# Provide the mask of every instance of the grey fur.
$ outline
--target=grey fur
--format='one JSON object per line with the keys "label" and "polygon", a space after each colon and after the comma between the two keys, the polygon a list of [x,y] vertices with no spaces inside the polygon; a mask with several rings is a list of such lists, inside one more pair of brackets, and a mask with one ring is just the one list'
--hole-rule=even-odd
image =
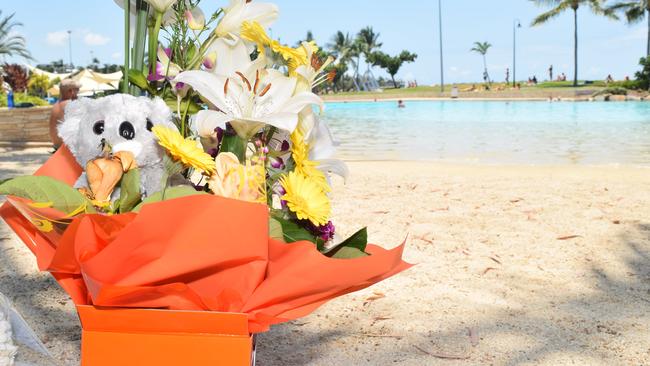
{"label": "grey fur", "polygon": [[[175,127],[172,121],[172,112],[161,98],[136,97],[125,94],[116,94],[94,100],[83,98],[69,103],[65,108],[64,121],[59,125],[58,130],[59,135],[75,157],[78,162],[84,169],[89,161],[101,155],[101,142],[104,138],[113,148],[113,152],[124,150],[133,152],[140,171],[141,191],[145,196],[161,190],[162,178],[164,170],[162,159],[164,152],[155,140],[155,136],[147,128],[147,117],[155,125],[162,125],[170,127]],[[119,134],[120,125],[125,121],[131,122],[136,134],[130,141]],[[104,120],[104,131],[100,134],[96,134],[93,130],[94,123]],[[75,187],[89,186],[84,172],[78,179]]]}

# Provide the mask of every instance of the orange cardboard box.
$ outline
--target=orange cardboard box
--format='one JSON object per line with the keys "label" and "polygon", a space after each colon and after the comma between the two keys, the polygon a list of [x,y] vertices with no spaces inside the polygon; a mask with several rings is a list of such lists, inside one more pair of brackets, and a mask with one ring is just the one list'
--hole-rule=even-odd
{"label": "orange cardboard box", "polygon": [[103,308],[85,305],[78,305],[77,309],[82,325],[82,343],[81,350],[82,366],[133,366],[153,365],[160,366],[199,365],[215,365],[249,366],[254,364],[254,340],[248,330],[248,320],[246,314],[199,311],[180,311],[149,309]]}

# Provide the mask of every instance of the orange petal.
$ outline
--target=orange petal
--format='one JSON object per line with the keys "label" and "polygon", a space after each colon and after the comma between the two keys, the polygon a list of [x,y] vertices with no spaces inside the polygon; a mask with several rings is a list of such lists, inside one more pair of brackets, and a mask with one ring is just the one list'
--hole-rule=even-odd
{"label": "orange petal", "polygon": [[132,152],[128,151],[120,151],[116,153],[115,153],[113,157],[118,160],[121,164],[122,166],[123,172],[127,172],[131,170],[132,169],[137,168],[137,164],[135,160],[135,158]]}
{"label": "orange petal", "polygon": [[123,174],[123,168],[121,163],[118,159],[98,158],[89,162],[86,167],[86,175],[92,192],[96,201],[100,202],[104,202],[108,201],[115,187],[120,180]]}

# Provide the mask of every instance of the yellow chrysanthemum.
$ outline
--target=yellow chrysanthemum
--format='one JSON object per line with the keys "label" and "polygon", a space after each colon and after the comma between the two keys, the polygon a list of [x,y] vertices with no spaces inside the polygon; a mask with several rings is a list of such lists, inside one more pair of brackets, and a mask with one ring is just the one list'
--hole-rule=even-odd
{"label": "yellow chrysanthemum", "polygon": [[[261,25],[256,22],[242,22],[241,37],[246,40],[256,43],[259,51],[263,54],[263,49],[268,46],[273,52],[280,54],[287,63],[289,70],[289,75],[294,74],[296,68],[301,65],[305,65],[309,62],[308,58],[307,51],[302,45],[298,48],[294,48],[283,45],[277,40],[272,40]],[[314,42],[310,43],[316,50],[317,48]]]}
{"label": "yellow chrysanthemum", "polygon": [[197,145],[196,141],[190,139],[186,139],[175,129],[170,128],[158,125],[153,127],[152,131],[157,138],[159,145],[166,149],[172,158],[187,167],[191,167],[211,175],[216,169],[214,161],[210,155],[206,153]]}
{"label": "yellow chrysanthemum", "polygon": [[309,146],[305,143],[303,134],[299,127],[290,135],[292,146],[292,157],[295,163],[295,171],[309,178],[319,185],[320,188],[326,193],[331,191],[331,188],[324,173],[317,168],[318,164],[319,163],[309,160]]}
{"label": "yellow chrysanthemum", "polygon": [[283,195],[282,200],[286,201],[289,210],[295,213],[298,219],[304,220],[308,220],[317,226],[326,225],[329,219],[331,211],[330,200],[316,182],[305,176],[294,171],[282,177],[280,182],[286,193]]}

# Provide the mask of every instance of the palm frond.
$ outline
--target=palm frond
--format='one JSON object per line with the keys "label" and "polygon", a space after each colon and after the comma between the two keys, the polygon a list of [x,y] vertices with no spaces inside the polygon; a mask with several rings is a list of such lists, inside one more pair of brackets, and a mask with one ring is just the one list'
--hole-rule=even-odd
{"label": "palm frond", "polygon": [[563,6],[561,5],[539,15],[535,18],[533,20],[531,24],[531,26],[537,26],[545,23],[554,18],[558,16],[568,8],[568,6]]}

